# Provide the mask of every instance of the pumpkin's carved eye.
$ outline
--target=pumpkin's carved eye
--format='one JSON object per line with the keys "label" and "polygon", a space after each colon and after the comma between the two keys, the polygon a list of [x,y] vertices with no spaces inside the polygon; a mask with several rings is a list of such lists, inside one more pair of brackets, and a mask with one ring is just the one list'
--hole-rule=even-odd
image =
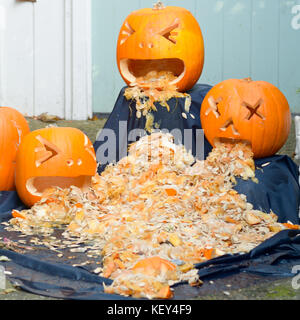
{"label": "pumpkin's carved eye", "polygon": [[256,115],[263,120],[265,120],[265,116],[258,110],[261,106],[263,102],[262,98],[261,100],[260,98],[257,103],[254,106],[246,102],[244,102],[241,104],[249,110],[249,113],[246,118],[247,120],[251,120],[251,118],[255,115]]}
{"label": "pumpkin's carved eye", "polygon": [[41,147],[37,147],[35,150],[35,152],[42,152],[41,156],[36,161],[36,167],[38,167],[45,162],[56,156],[60,151],[56,146],[42,137],[41,136],[37,136],[36,138],[42,145]]}
{"label": "pumpkin's carved eye", "polygon": [[126,21],[124,25],[125,29],[120,33],[124,36],[120,41],[120,45],[121,45],[131,36],[136,32],[128,22]]}
{"label": "pumpkin's carved eye", "polygon": [[210,106],[205,113],[206,117],[210,112],[214,112],[212,113],[214,114],[216,118],[218,118],[220,117],[220,113],[218,107],[219,103],[223,100],[222,99],[221,97],[216,100],[212,97],[211,96],[208,100],[208,102]]}
{"label": "pumpkin's carved eye", "polygon": [[179,33],[175,31],[179,26],[179,18],[175,19],[173,23],[169,26],[161,31],[159,34],[174,44],[176,44],[176,38],[175,38],[178,34]]}

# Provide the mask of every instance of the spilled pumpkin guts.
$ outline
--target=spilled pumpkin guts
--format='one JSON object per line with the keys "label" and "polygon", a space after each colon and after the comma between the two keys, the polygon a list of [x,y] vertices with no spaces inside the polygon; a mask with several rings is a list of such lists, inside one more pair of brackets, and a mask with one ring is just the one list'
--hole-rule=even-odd
{"label": "spilled pumpkin guts", "polygon": [[[143,116],[147,117],[148,123],[145,128],[151,134],[154,123],[153,122],[149,123],[150,115],[150,111],[158,111],[155,105],[155,101],[165,108],[170,112],[170,108],[167,102],[169,100],[172,98],[186,98],[186,102],[185,107],[188,112],[191,103],[191,99],[190,95],[186,93],[182,93],[177,91],[176,85],[171,84],[172,80],[176,78],[170,71],[150,71],[146,76],[140,77],[136,79],[136,83],[131,83],[130,86],[125,89],[124,97],[125,96],[127,100],[134,100],[136,104],[136,117],[140,118]],[[157,124],[154,128],[158,129]]]}
{"label": "spilled pumpkin guts", "polygon": [[[248,252],[265,240],[284,229],[299,228],[295,225],[278,223],[276,215],[272,211],[268,214],[254,209],[244,196],[233,189],[236,177],[255,180],[253,154],[249,146],[242,143],[231,144],[218,142],[205,161],[196,160],[183,146],[174,144],[172,135],[159,132],[142,138],[130,147],[128,156],[122,159],[116,164],[108,165],[103,173],[93,177],[93,185],[87,193],[75,187],[49,190],[40,201],[29,210],[14,211],[7,230],[18,231],[31,236],[35,234],[47,236],[47,247],[56,252],[66,240],[69,247],[80,244],[80,248],[73,248],[89,255],[98,255],[103,264],[93,272],[113,280],[112,285],[104,285],[105,292],[127,296],[168,299],[174,295],[172,285],[185,280],[192,286],[199,286],[202,282],[194,265],[228,253]],[[58,226],[63,229],[62,235],[65,239],[58,239],[51,245],[51,235]]]}

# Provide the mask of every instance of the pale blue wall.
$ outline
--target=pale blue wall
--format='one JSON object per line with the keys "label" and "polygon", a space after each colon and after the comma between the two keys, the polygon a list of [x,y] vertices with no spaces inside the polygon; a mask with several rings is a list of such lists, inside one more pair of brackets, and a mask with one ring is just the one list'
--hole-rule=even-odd
{"label": "pale blue wall", "polygon": [[[204,69],[199,82],[213,85],[228,78],[242,78],[250,76],[255,80],[264,80],[272,83],[281,89],[288,99],[293,112],[300,113],[300,94],[295,93],[300,86],[300,10],[295,13],[292,12],[292,8],[297,9],[296,5],[300,5],[300,0],[165,0],[163,4],[181,6],[190,10],[197,19],[201,27],[205,41],[206,57]],[[116,46],[119,30],[126,17],[131,11],[145,7],[151,7],[156,0],[93,0],[92,13],[93,75],[93,106],[94,112],[111,112],[121,88],[125,85],[118,71],[116,61]]]}

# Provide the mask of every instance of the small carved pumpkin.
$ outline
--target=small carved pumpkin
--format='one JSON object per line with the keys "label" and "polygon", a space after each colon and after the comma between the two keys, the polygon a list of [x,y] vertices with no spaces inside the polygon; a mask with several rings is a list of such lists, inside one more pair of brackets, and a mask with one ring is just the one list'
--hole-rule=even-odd
{"label": "small carved pumpkin", "polygon": [[34,131],[27,135],[21,144],[17,155],[16,172],[16,185],[17,191],[21,199],[26,205],[30,207],[35,203],[40,200],[43,193],[47,188],[56,187],[67,188],[73,185],[78,187],[84,189],[90,186],[92,176],[96,173],[97,166],[95,154],[92,143],[84,133],[75,128],[61,127],[50,127]]}
{"label": "small carved pumpkin", "polygon": [[274,155],[283,146],[287,139],[290,131],[291,123],[291,115],[288,102],[282,92],[276,86],[264,81],[253,81],[249,78],[241,80],[237,79],[232,79],[221,82],[211,89],[207,94],[202,104],[200,117],[205,136],[212,146],[214,146],[215,139],[222,138],[248,141],[251,144],[255,159]]}
{"label": "small carved pumpkin", "polygon": [[16,110],[12,108],[6,107],[0,107],[0,174],[0,191],[10,191],[15,189],[15,185],[14,181],[15,177],[15,166],[17,151],[21,142],[25,135],[29,133],[30,131],[28,124],[26,120],[21,113]]}
{"label": "small carved pumpkin", "polygon": [[175,85],[178,91],[186,91],[192,88],[199,78],[202,72],[204,61],[204,44],[201,30],[197,21],[189,11],[183,8],[173,6],[165,7],[159,2],[153,9],[149,8],[141,9],[133,12],[127,17],[120,30],[117,46],[117,62],[120,73],[127,85],[136,83],[137,78],[142,78],[152,72],[157,74],[170,73],[176,77],[169,84]]}

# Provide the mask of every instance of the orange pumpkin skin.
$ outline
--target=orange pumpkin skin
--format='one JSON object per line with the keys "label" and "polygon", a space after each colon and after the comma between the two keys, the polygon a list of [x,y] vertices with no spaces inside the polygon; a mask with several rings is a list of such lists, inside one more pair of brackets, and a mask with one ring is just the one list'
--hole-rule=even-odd
{"label": "orange pumpkin skin", "polygon": [[16,110],[12,108],[6,107],[0,107],[0,173],[0,191],[10,191],[15,190],[15,185],[14,181],[15,177],[15,166],[17,151],[21,142],[25,135],[29,133],[30,131],[28,124],[26,120],[21,113]]}
{"label": "orange pumpkin skin", "polygon": [[172,71],[178,78],[171,83],[176,85],[177,90],[183,92],[191,89],[198,80],[202,72],[204,61],[204,43],[202,33],[199,24],[192,14],[187,10],[180,7],[170,6],[157,9],[144,8],[133,12],[127,17],[120,30],[117,46],[117,62],[120,73],[122,77],[127,84],[134,83],[137,77],[143,76],[149,72],[154,70],[161,71]]}
{"label": "orange pumpkin skin", "polygon": [[200,114],[202,127],[205,135],[210,144],[213,146],[216,138],[224,138],[240,140],[244,140],[251,143],[253,153],[255,158],[261,158],[271,156],[280,150],[288,138],[291,126],[291,115],[288,102],[283,93],[276,86],[264,81],[253,81],[249,78],[245,79],[231,79],[223,81],[212,88],[207,94],[202,104]]}
{"label": "orange pumpkin skin", "polygon": [[161,258],[157,256],[153,256],[155,257],[146,258],[141,260],[134,265],[133,270],[147,275],[156,275],[167,272],[168,271],[172,271],[176,270],[176,266],[174,264],[167,260]]}
{"label": "orange pumpkin skin", "polygon": [[40,200],[43,193],[47,188],[56,187],[67,188],[73,185],[82,188],[87,188],[90,184],[91,177],[95,175],[97,167],[96,157],[92,143],[86,135],[81,131],[75,128],[61,127],[51,127],[33,131],[24,138],[17,153],[16,168],[16,188],[20,198],[29,208]]}

